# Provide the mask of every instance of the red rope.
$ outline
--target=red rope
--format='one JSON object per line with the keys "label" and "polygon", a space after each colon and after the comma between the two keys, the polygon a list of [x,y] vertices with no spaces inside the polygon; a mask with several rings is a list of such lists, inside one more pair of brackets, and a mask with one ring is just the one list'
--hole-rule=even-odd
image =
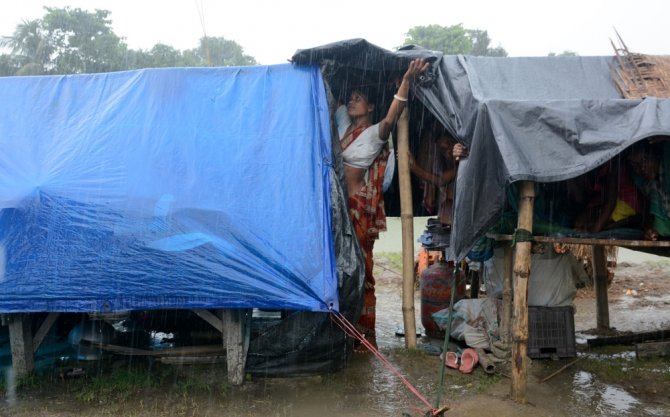
{"label": "red rope", "polygon": [[432,416],[436,416],[438,412],[432,405],[405,377],[377,348],[368,341],[360,331],[343,316],[339,312],[331,311],[331,319],[336,324],[348,335],[363,344],[374,356],[378,358],[383,365],[399,378],[418,399],[428,407]]}

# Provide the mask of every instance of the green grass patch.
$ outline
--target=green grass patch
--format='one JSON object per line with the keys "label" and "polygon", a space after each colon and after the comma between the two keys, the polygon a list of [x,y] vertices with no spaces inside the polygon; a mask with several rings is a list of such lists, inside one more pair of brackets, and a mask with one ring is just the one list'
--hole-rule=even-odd
{"label": "green grass patch", "polygon": [[390,267],[398,271],[402,271],[402,253],[396,252],[382,252],[380,253],[376,253],[375,256],[377,260],[382,260],[388,263]]}
{"label": "green grass patch", "polygon": [[162,378],[162,374],[157,376],[145,368],[135,367],[114,368],[108,373],[104,372],[97,375],[74,380],[71,381],[70,389],[78,400],[87,403],[97,402],[108,403],[127,400],[133,395],[147,389],[158,387]]}

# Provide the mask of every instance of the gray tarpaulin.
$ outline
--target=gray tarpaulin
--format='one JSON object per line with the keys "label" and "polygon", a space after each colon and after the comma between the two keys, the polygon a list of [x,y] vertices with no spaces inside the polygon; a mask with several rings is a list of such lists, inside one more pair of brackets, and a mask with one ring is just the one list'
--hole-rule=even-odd
{"label": "gray tarpaulin", "polygon": [[444,84],[436,83],[425,95],[426,101],[439,110],[436,114],[447,126],[456,138],[470,148],[470,156],[460,163],[456,188],[455,216],[452,231],[452,251],[457,259],[463,258],[478,236],[482,235],[502,211],[505,200],[504,187],[512,182],[523,180],[550,182],[572,178],[591,170],[613,157],[638,140],[658,134],[670,134],[670,100],[647,98],[640,100],[621,99],[611,76],[614,57],[559,57],[501,58],[446,56],[441,60],[440,79]]}
{"label": "gray tarpaulin", "polygon": [[635,142],[653,135],[670,135],[670,100],[648,98],[641,100],[622,99],[612,80],[613,57],[543,57],[509,58],[450,56],[410,47],[398,52],[390,52],[359,39],[355,39],[298,51],[294,57],[294,63],[311,63],[333,61],[348,69],[363,70],[369,73],[402,73],[409,59],[417,57],[429,58],[433,64],[427,79],[415,84],[417,97],[447,128],[458,141],[469,147],[470,156],[459,163],[451,247],[453,256],[462,260],[478,237],[484,234],[502,212],[505,199],[504,187],[518,180],[553,182],[572,178],[591,170],[613,157]]}

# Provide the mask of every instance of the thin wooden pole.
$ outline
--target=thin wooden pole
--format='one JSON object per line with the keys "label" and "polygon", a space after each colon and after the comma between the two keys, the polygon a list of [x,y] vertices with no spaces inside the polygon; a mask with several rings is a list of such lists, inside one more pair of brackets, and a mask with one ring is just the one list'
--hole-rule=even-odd
{"label": "thin wooden pole", "polygon": [[608,275],[607,266],[607,258],[605,252],[605,247],[600,245],[592,246],[593,255],[592,258],[592,262],[594,278],[594,284],[596,299],[596,310],[597,330],[609,330],[610,326],[609,313],[607,286]]}
{"label": "thin wooden pole", "polygon": [[[528,282],[531,266],[531,248],[532,242],[528,240],[516,241],[516,254],[514,262],[514,272],[515,276],[514,289],[514,316],[512,358],[512,377],[511,396],[514,401],[520,404],[526,404],[527,374],[528,317]],[[528,231],[532,234],[534,196],[534,183],[527,181],[522,181],[520,188],[518,223],[517,229]]]}
{"label": "thin wooden pole", "polygon": [[503,304],[502,327],[501,337],[506,346],[510,346],[512,339],[512,333],[513,301],[513,249],[509,244],[505,244],[504,249],[503,294],[502,302]]}
{"label": "thin wooden pole", "polygon": [[402,239],[403,283],[402,307],[406,348],[417,348],[414,297],[415,284],[414,271],[414,244],[412,196],[409,162],[409,117],[406,107],[401,114],[397,123],[398,147],[398,167],[401,213]]}

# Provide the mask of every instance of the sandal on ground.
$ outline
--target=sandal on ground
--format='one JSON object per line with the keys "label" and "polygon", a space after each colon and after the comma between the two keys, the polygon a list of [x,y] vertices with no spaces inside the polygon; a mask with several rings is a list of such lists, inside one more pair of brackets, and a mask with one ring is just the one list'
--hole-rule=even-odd
{"label": "sandal on ground", "polygon": [[[458,360],[458,355],[454,352],[450,351],[446,352],[446,362],[444,362],[445,366],[455,369],[459,369]],[[444,361],[444,357],[443,359],[441,354],[440,359]]]}
{"label": "sandal on ground", "polygon": [[470,348],[466,348],[461,355],[461,364],[459,368],[458,368],[461,373],[467,374],[472,373],[474,369],[478,363],[478,355],[474,349]]}

